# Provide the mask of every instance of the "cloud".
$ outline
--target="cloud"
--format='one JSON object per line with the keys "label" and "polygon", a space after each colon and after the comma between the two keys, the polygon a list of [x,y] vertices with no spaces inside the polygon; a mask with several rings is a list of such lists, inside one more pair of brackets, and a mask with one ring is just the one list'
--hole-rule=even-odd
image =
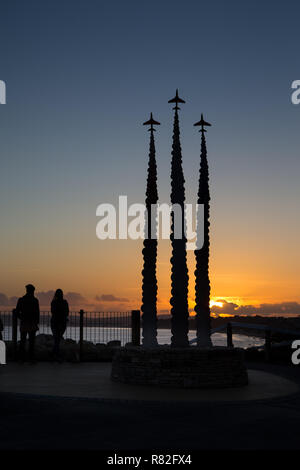
{"label": "cloud", "polygon": [[52,300],[54,296],[54,290],[50,290],[45,292],[44,291],[38,292],[36,293],[36,297],[37,297],[41,306],[46,306],[50,305]]}
{"label": "cloud", "polygon": [[102,294],[101,296],[97,296],[94,298],[98,301],[111,302],[129,302],[129,299],[125,298],[117,297],[112,294]]}
{"label": "cloud", "polygon": [[0,293],[0,304],[3,306],[8,306],[9,304],[8,305],[9,299],[7,297],[4,293]]}
{"label": "cloud", "polygon": [[12,307],[16,306],[16,305],[18,298],[14,296],[9,298],[8,298],[6,294],[2,293],[0,293],[0,306],[7,307]]}
{"label": "cloud", "polygon": [[2,293],[0,293],[0,304],[3,306],[7,306],[8,304],[8,299],[6,295]]}
{"label": "cloud", "polygon": [[[223,306],[221,307],[215,305],[211,307],[211,312],[218,315],[220,314],[239,315],[247,315],[251,316],[256,315],[260,315],[264,316],[271,315],[283,316],[296,315],[300,315],[300,303],[295,301],[291,302],[271,303],[263,303],[259,305],[254,305],[250,304],[246,305],[239,305],[235,303],[227,301],[223,299],[218,299],[218,302],[222,302]],[[122,308],[116,303],[125,303],[129,302],[129,299],[116,296],[112,294],[104,294],[95,297],[96,303],[85,298],[84,296],[77,292],[66,292],[65,297],[68,301],[71,308],[89,308],[95,311],[106,311],[109,306],[108,302],[115,302],[115,308]],[[37,292],[36,296],[39,300],[40,306],[49,308],[54,295],[54,290],[45,291]],[[18,298],[15,296],[9,297],[4,293],[0,293],[0,307],[10,309],[16,306]],[[159,314],[169,314],[169,309],[159,310]]]}
{"label": "cloud", "polygon": [[[69,302],[70,306],[83,306],[88,304],[87,300],[80,293],[74,292],[68,292],[64,294],[65,299]],[[36,297],[37,297],[41,306],[48,306],[52,303],[51,302],[53,299],[55,292],[54,290],[50,290],[45,292],[41,291],[36,293]]]}
{"label": "cloud", "polygon": [[214,313],[219,314],[235,314],[236,310],[239,306],[236,304],[231,302],[227,302],[227,301],[222,299],[218,299],[217,301],[222,303],[223,304],[222,307],[215,305],[211,307],[211,311]]}
{"label": "cloud", "polygon": [[[126,298],[117,297],[112,294],[105,294],[96,297],[96,303],[91,299],[87,299],[81,293],[71,291],[64,293],[64,298],[68,301],[70,308],[80,308],[89,309],[92,311],[106,311],[109,306],[108,302],[114,302],[116,308],[122,308],[121,304],[130,301]],[[50,309],[51,302],[53,299],[55,292],[54,290],[45,291],[35,292],[35,296],[38,298],[40,305],[41,309]],[[4,309],[5,308],[10,309],[15,307],[19,298],[15,296],[9,297],[4,293],[0,293],[0,308]]]}
{"label": "cloud", "polygon": [[79,306],[88,305],[88,302],[86,298],[79,293],[75,292],[69,292],[65,294],[65,297],[71,305],[75,306]]}
{"label": "cloud", "polygon": [[216,314],[248,315],[276,315],[280,316],[289,315],[300,315],[300,304],[297,302],[268,303],[264,303],[259,305],[238,305],[234,303],[228,302],[222,299],[217,300],[223,303],[223,306],[221,307],[215,305],[211,307],[211,311]]}
{"label": "cloud", "polygon": [[[81,306],[88,305],[88,301],[79,293],[73,292],[69,292],[65,294],[65,296],[71,306]],[[50,290],[48,291],[36,292],[35,296],[38,298],[39,302],[42,307],[50,306],[52,300],[54,296],[55,290]],[[0,307],[15,307],[19,298],[15,296],[8,298],[6,294],[0,292]]]}
{"label": "cloud", "polygon": [[273,314],[281,315],[300,314],[300,304],[297,302],[285,302],[279,303],[269,304],[265,303],[258,306],[248,305],[241,306],[236,310],[237,314],[250,315],[275,315]]}

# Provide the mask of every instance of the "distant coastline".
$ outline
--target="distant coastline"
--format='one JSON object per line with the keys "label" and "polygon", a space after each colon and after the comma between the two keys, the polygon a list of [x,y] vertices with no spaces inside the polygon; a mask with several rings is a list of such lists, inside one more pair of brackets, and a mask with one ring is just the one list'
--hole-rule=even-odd
{"label": "distant coastline", "polygon": [[[300,315],[296,316],[262,316],[258,315],[248,316],[229,316],[215,317],[211,317],[211,328],[214,329],[231,322],[265,325],[274,328],[292,330],[300,330]],[[162,315],[158,315],[157,324],[157,328],[163,330],[171,330],[171,316],[166,314]],[[234,327],[234,333],[238,333],[248,336],[264,337],[264,331]],[[12,309],[0,306],[0,317],[7,319],[5,323],[9,326],[11,323],[11,315]],[[94,312],[85,312],[89,314],[85,319],[85,326],[93,327],[94,326],[99,326],[97,318],[92,316]],[[114,326],[114,318],[109,317],[109,312],[103,312],[105,320],[102,326]],[[123,313],[124,313],[124,323],[122,318],[118,318],[119,326],[128,327],[128,315],[129,311],[126,312],[119,312],[121,317]],[[72,311],[76,314],[69,320],[69,327],[78,326],[78,314],[78,309]],[[196,321],[195,317],[190,317],[189,322],[189,330],[196,330]],[[49,317],[49,311],[41,311],[41,323],[44,323]]]}
{"label": "distant coastline", "polygon": [[[266,325],[270,327],[283,329],[296,330],[300,330],[300,316],[291,317],[275,316],[237,316],[216,317],[218,318],[211,317],[211,325],[212,329],[216,328],[229,322],[249,323],[254,324]],[[260,330],[256,331],[252,329],[248,331],[245,329],[240,329],[235,327],[234,332],[249,336],[264,337],[264,332]],[[171,317],[162,317],[158,316],[158,320],[157,324],[158,328],[163,329],[171,329]],[[192,317],[189,321],[190,330],[196,330],[196,320]]]}

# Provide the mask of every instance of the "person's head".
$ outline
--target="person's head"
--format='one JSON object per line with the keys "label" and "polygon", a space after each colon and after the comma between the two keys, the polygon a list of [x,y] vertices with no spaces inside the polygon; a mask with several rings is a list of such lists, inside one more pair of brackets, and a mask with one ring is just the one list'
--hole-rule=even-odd
{"label": "person's head", "polygon": [[25,286],[26,290],[26,293],[30,295],[34,295],[35,287],[31,284],[29,284]]}
{"label": "person's head", "polygon": [[54,296],[54,300],[62,300],[63,298],[63,293],[62,289],[57,289]]}

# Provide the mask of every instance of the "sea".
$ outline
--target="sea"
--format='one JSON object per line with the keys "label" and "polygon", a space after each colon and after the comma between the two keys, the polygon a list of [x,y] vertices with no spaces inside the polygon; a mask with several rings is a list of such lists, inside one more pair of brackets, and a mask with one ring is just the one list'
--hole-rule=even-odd
{"label": "sea", "polygon": [[[84,327],[84,340],[94,343],[107,343],[113,340],[120,340],[122,345],[124,345],[128,342],[130,342],[131,330],[128,328],[98,327]],[[233,343],[235,347],[246,348],[254,346],[263,346],[264,342],[263,338],[238,334],[233,334]],[[169,344],[171,343],[171,329],[158,329],[158,343],[162,345]],[[212,341],[214,346],[226,346],[227,342],[226,333],[219,332],[212,334]],[[79,340],[79,328],[77,327],[68,326],[66,331],[64,337],[70,339],[77,341]],[[3,337],[4,341],[12,339],[12,330],[11,326],[7,326],[4,328]],[[52,334],[50,327],[44,325],[36,334]],[[196,338],[196,332],[192,329],[189,333],[189,340]],[[19,338],[19,330],[18,332],[18,340]]]}

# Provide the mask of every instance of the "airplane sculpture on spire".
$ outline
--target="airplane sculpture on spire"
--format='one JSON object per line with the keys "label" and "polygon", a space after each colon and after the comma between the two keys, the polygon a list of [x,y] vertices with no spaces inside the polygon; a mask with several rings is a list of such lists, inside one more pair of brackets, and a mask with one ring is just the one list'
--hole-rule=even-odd
{"label": "airplane sculpture on spire", "polygon": [[176,103],[174,108],[173,109],[177,110],[181,109],[178,107],[178,103],[185,103],[185,101],[179,97],[178,93],[178,89],[176,89],[176,94],[174,98],[168,101],[168,103]]}
{"label": "airplane sculpture on spire", "polygon": [[194,124],[194,126],[201,126],[201,130],[200,128],[199,132],[207,132],[205,128],[205,126],[211,126],[211,124],[207,122],[203,119],[203,114],[201,114],[201,120]]}
{"label": "airplane sculpture on spire", "polygon": [[160,123],[159,122],[154,120],[153,117],[152,111],[150,114],[150,119],[142,124],[145,125],[149,125],[151,126],[149,130],[148,128],[148,131],[156,131],[156,129],[152,126],[156,125],[160,125]]}
{"label": "airplane sculpture on spire", "polygon": [[[143,313],[143,346],[149,348],[153,348],[157,346],[157,280],[156,272],[157,254],[157,206],[158,200],[156,156],[154,136],[154,126],[161,124],[154,120],[151,112],[149,120],[143,123],[143,125],[149,125],[150,137],[147,183],[146,190],[146,201],[145,236],[143,244],[143,256],[142,285],[142,304],[141,309]],[[153,226],[155,234],[154,239],[152,236],[152,230]]]}

